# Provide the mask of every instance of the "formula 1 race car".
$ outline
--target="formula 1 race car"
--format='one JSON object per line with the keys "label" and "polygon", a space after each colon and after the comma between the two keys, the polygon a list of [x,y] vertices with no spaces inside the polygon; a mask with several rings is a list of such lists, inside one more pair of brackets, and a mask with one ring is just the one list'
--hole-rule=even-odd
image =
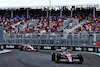
{"label": "formula 1 race car", "polygon": [[21,45],[20,48],[21,51],[38,51],[38,49],[36,48],[34,48],[29,45]]}
{"label": "formula 1 race car", "polygon": [[83,60],[83,58],[81,54],[73,52],[69,49],[64,50],[58,49],[57,51],[52,53],[52,61],[55,61],[56,63],[61,62],[70,62],[82,64]]}

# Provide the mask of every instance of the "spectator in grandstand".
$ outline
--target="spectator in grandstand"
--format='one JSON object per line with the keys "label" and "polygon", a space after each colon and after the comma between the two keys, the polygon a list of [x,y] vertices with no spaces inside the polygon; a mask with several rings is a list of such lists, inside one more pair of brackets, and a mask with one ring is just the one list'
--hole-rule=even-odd
{"label": "spectator in grandstand", "polygon": [[69,25],[70,29],[72,28],[72,23],[71,21]]}
{"label": "spectator in grandstand", "polygon": [[[9,32],[9,31],[13,33],[16,33],[16,29],[18,28],[18,30],[21,34],[22,30],[22,29],[20,25],[24,23],[25,23],[26,19],[26,15],[25,12],[21,11],[17,11],[13,13],[16,13],[14,14],[14,18],[10,18],[9,14],[8,16],[9,13],[2,15],[0,15],[0,21],[2,21],[2,22],[1,24],[5,26],[5,31],[3,32]],[[29,33],[33,33],[37,31],[39,32],[37,33],[40,33],[44,31],[45,30],[47,34],[49,30],[49,25],[48,21],[46,17],[46,12],[42,11],[42,9],[37,10],[39,9],[33,9],[35,10],[30,10],[29,15],[29,20],[30,18],[33,22],[35,20],[33,19],[38,19],[39,21],[37,25],[36,24],[36,28],[34,25],[34,30],[30,25],[29,27],[29,23],[27,23],[27,27],[24,32],[24,29],[23,32]],[[63,15],[63,18],[59,18],[59,13],[55,13],[55,12],[53,9],[52,12],[53,10],[50,24],[51,31],[50,29],[51,32],[56,32],[54,33],[58,32],[62,32],[64,31],[59,29],[63,26],[63,23],[66,17],[69,18],[70,18],[70,14],[67,13],[65,9],[64,13],[65,11],[65,15]],[[89,10],[87,14],[87,10],[85,14],[85,12],[81,10],[82,11],[76,10],[73,14],[73,18],[79,19],[80,22],[84,17],[82,17],[86,15],[86,17],[89,13]],[[87,30],[85,31],[96,31],[97,33],[98,29],[100,32],[100,26],[93,24],[93,26],[90,25],[92,24],[88,25],[86,23],[86,27],[84,24],[85,29]],[[94,20],[93,16],[91,19],[91,17],[88,19],[90,23],[90,20]],[[96,20],[100,20],[100,17],[99,16],[95,18]],[[69,27],[72,28],[72,24],[70,21]],[[80,28],[76,31],[73,32],[79,32],[81,31],[80,29],[82,28]]]}
{"label": "spectator in grandstand", "polygon": [[84,42],[83,45],[84,46],[87,44]]}
{"label": "spectator in grandstand", "polygon": [[3,33],[7,33],[5,29],[3,32]]}
{"label": "spectator in grandstand", "polygon": [[100,22],[96,21],[97,22],[88,22],[82,25],[82,27],[79,27],[75,30],[78,32],[86,30],[84,31],[88,32],[94,32],[99,33],[100,31]]}
{"label": "spectator in grandstand", "polygon": [[27,29],[29,27],[29,23],[27,23]]}

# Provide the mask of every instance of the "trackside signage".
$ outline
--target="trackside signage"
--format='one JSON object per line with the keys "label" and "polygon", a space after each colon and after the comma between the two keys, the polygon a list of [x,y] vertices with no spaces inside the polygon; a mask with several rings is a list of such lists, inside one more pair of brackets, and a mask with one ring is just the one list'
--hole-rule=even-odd
{"label": "trackside signage", "polygon": [[49,46],[44,46],[44,49],[51,49],[51,47]]}
{"label": "trackside signage", "polygon": [[1,50],[2,49],[5,47],[1,46]]}
{"label": "trackside signage", "polygon": [[93,48],[88,48],[88,51],[93,51]]}
{"label": "trackside signage", "polygon": [[67,47],[61,47],[61,49],[67,49]]}
{"label": "trackside signage", "polygon": [[83,49],[80,47],[76,47],[75,50],[77,50],[81,51]]}
{"label": "trackside signage", "polygon": [[97,48],[95,48],[95,52],[97,52]]}
{"label": "trackside signage", "polygon": [[69,49],[73,51],[74,48],[73,47],[69,47],[71,48]]}
{"label": "trackside signage", "polygon": [[14,48],[14,45],[6,45],[6,48]]}
{"label": "trackside signage", "polygon": [[98,52],[100,52],[100,48],[98,48]]}

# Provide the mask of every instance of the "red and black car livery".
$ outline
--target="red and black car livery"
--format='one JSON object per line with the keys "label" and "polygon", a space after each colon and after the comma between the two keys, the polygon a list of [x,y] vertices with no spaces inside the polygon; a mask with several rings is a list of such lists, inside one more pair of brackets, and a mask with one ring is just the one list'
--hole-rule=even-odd
{"label": "red and black car livery", "polygon": [[83,60],[83,56],[81,54],[73,52],[69,49],[65,49],[67,50],[57,50],[56,52],[52,52],[52,61],[53,61],[57,62],[55,63],[63,61],[64,62],[71,62],[78,63],[82,64]]}

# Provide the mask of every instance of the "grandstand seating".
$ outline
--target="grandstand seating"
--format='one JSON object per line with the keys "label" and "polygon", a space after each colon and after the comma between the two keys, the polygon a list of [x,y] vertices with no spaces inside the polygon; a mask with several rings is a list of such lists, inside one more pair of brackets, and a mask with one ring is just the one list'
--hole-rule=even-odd
{"label": "grandstand seating", "polygon": [[[90,21],[94,22],[93,21],[95,22],[93,23],[94,25],[96,20],[97,21],[100,21],[100,16],[99,18],[98,14],[96,18],[90,17],[91,15],[91,10],[86,9],[80,10],[74,10],[73,15],[73,16],[70,21],[64,22],[64,21],[66,18],[67,16],[67,20],[70,18],[69,13],[67,15],[66,11],[62,11],[66,14],[63,14],[63,18],[59,18],[59,13],[57,13],[58,12],[60,11],[58,10],[56,13],[56,15],[54,10],[51,11],[52,14],[51,15],[50,25],[50,29],[49,26],[49,22],[47,17],[46,19],[46,12],[41,10],[42,9],[33,9],[29,11],[29,19],[31,19],[26,21],[26,11],[21,9],[22,10],[16,10],[14,13],[14,18],[12,18],[10,17],[10,13],[6,11],[0,11],[1,12],[0,19],[0,25],[4,27],[5,29],[4,28],[4,33],[48,33],[49,29],[52,32],[58,33],[59,32],[66,32],[63,30],[69,31],[69,33],[73,31],[75,30],[73,29],[77,29],[75,31],[77,32],[81,30],[79,30],[81,25],[84,24],[83,27],[87,32],[85,25],[86,26],[92,25],[90,24],[92,23],[89,23]],[[87,25],[84,23],[87,23],[85,20],[80,26],[80,22],[84,19],[86,19],[86,17],[88,21],[88,24]],[[95,25],[94,26],[93,24],[93,28],[95,26],[96,29],[98,28],[98,30],[96,31],[100,31],[99,29],[100,28]],[[33,21],[36,20],[38,21]],[[95,30],[91,30],[94,31],[95,31]]]}
{"label": "grandstand seating", "polygon": [[82,31],[80,32],[84,31],[89,32],[94,32],[99,33],[100,31],[100,21],[87,21],[87,22],[83,24],[83,25],[78,27],[76,30],[76,32]]}

